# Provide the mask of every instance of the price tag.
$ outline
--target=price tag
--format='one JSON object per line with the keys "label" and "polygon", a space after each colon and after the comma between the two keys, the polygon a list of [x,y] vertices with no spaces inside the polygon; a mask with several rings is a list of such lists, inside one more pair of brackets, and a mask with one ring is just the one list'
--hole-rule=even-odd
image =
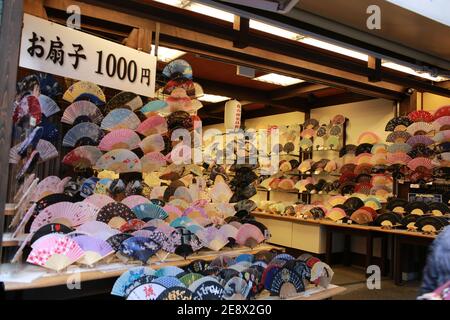
{"label": "price tag", "polygon": [[412,184],[411,183],[410,188],[417,189],[421,188],[420,187],[420,185],[418,184]]}

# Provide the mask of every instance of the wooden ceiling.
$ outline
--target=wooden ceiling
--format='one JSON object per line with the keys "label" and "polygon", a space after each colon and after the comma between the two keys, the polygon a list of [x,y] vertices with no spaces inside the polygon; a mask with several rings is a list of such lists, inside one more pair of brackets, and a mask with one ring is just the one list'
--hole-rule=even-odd
{"label": "wooden ceiling", "polygon": [[[331,105],[368,100],[374,98],[368,95],[358,94],[343,87],[331,87],[326,85],[304,82],[286,87],[257,81],[237,74],[237,64],[217,59],[213,59],[205,55],[200,55],[187,52],[182,58],[190,63],[194,72],[194,81],[198,82],[203,88],[205,93],[225,96],[245,101],[243,108],[243,118],[250,118],[295,111],[309,112],[310,109]],[[107,21],[87,16],[82,16],[82,30],[115,42],[126,43],[128,38],[133,31],[132,27],[116,22]],[[224,102],[220,103],[205,103],[199,113],[205,124],[222,123],[223,119]],[[45,13],[48,20],[64,24],[67,18],[65,11],[45,6]],[[265,74],[271,70],[256,70],[256,76]],[[160,62],[157,67],[161,71],[165,64]]]}

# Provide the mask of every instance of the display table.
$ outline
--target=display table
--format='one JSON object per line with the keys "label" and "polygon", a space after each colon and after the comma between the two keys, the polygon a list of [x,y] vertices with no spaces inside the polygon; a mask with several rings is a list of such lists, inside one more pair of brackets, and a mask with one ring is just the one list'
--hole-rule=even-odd
{"label": "display table", "polygon": [[[329,284],[328,288],[317,287],[309,289],[303,292],[296,296],[285,299],[286,300],[324,300],[329,299],[346,291],[346,288],[344,287]],[[267,295],[265,296],[261,296],[256,300],[281,300],[277,297]]]}

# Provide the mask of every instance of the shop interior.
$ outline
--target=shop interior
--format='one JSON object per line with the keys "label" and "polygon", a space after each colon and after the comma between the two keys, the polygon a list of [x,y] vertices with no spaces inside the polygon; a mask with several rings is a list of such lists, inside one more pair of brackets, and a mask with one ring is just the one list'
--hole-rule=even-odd
{"label": "shop interior", "polygon": [[[120,90],[99,85],[104,101],[96,105],[101,112],[96,119],[74,119],[83,114],[76,111],[70,120],[67,110],[79,100],[67,96],[68,89],[78,87],[80,80],[51,74],[53,86],[58,93],[51,97],[59,110],[44,118],[49,127],[57,130],[48,159],[33,160],[35,146],[20,154],[18,150],[33,130],[13,122],[7,191],[2,234],[0,277],[6,298],[35,298],[38,294],[51,299],[62,294],[67,298],[97,297],[143,299],[145,285],[151,284],[162,295],[169,295],[171,286],[180,289],[180,282],[168,285],[154,280],[158,277],[176,278],[177,272],[193,277],[185,277],[182,296],[199,296],[189,285],[199,280],[198,286],[217,286],[230,299],[364,299],[414,299],[418,296],[429,246],[450,221],[448,178],[450,131],[450,79],[413,70],[362,52],[331,44],[253,19],[249,19],[193,1],[183,7],[177,6],[177,1],[134,1],[130,4],[117,1],[102,4],[98,1],[24,1],[24,13],[66,26],[68,3],[76,3],[82,10],[81,32],[158,56],[154,97],[121,94]],[[218,247],[205,240],[209,235],[196,236],[204,248],[185,253],[165,251],[162,245],[143,261],[132,255],[126,256],[120,242],[109,255],[51,267],[26,258],[34,251],[30,238],[49,223],[66,227],[63,215],[29,228],[48,205],[42,198],[60,195],[62,200],[47,200],[55,205],[59,202],[85,203],[102,194],[103,206],[98,205],[96,214],[111,203],[123,205],[128,197],[145,197],[125,210],[134,212],[137,206],[151,204],[164,211],[167,226],[176,219],[178,210],[191,208],[192,217],[208,217],[189,231],[192,239],[199,228],[220,230],[224,225],[233,225],[237,232],[245,224],[258,228],[258,236],[233,246],[227,241]],[[151,159],[147,172],[99,167],[97,161],[107,153],[123,148],[106,147],[98,149],[104,136],[120,129],[131,129],[139,134],[134,153],[140,161],[149,153],[167,153],[167,140],[162,140],[161,150],[154,146],[160,141],[151,141],[147,147],[136,147],[150,136],[161,133],[157,125],[139,131],[138,126],[151,117],[166,118],[161,136],[180,127],[169,124],[179,121],[163,108],[181,104],[179,97],[171,94],[176,88],[186,86],[194,92],[181,97],[189,100],[191,124],[186,127],[192,132],[198,129],[192,121],[201,119],[202,133],[214,128],[226,136],[227,129],[269,132],[279,130],[281,140],[267,152],[279,155],[275,170],[260,161],[253,167],[210,164],[184,168]],[[92,142],[67,141],[68,132],[77,125],[96,122],[103,137]],[[96,147],[99,154],[94,162],[81,164],[66,155],[83,146]],[[102,122],[115,108],[131,110],[133,120],[108,126]],[[211,283],[199,281],[201,277],[216,276],[225,269],[242,273],[256,264],[254,274],[246,276],[225,275],[226,280]],[[68,290],[64,287],[74,265],[81,269],[82,292]],[[131,234],[161,218],[138,219],[137,213],[120,233]],[[366,280],[371,274],[371,266],[381,273],[382,290],[367,289]],[[206,183],[204,203],[189,190],[203,175]],[[38,71],[17,67],[17,82],[23,86]],[[213,137],[200,146],[216,156],[227,148],[225,144],[212,147]],[[188,81],[171,78],[167,71],[182,66],[188,74]],[[130,274],[129,268],[135,268],[150,278],[138,286]],[[116,209],[103,223],[119,231],[124,225],[113,225],[120,208]],[[290,273],[287,280],[274,272],[268,276],[270,268]],[[41,183],[47,178],[57,179],[48,190]],[[224,256],[241,262],[234,270]],[[69,221],[69,234],[81,226]],[[326,10],[307,1],[306,8]],[[32,274],[43,270],[48,273],[34,279]],[[14,280],[21,273],[32,280]],[[236,112],[240,113],[238,126],[228,119],[236,119]],[[43,230],[47,237],[61,232]],[[128,280],[128,291],[118,287]],[[179,84],[168,90],[171,79]],[[162,108],[155,107],[157,101],[165,102]]]}

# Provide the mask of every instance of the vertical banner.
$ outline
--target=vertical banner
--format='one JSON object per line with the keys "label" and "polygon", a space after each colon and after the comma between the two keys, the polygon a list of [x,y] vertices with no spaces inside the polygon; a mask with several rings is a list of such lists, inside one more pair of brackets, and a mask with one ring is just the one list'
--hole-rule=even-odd
{"label": "vertical banner", "polygon": [[123,91],[128,91],[148,97],[154,97],[156,74],[156,57],[147,53],[140,51],[73,29],[27,14],[24,14],[19,66],[26,68],[70,78],[92,82],[99,85]]}

